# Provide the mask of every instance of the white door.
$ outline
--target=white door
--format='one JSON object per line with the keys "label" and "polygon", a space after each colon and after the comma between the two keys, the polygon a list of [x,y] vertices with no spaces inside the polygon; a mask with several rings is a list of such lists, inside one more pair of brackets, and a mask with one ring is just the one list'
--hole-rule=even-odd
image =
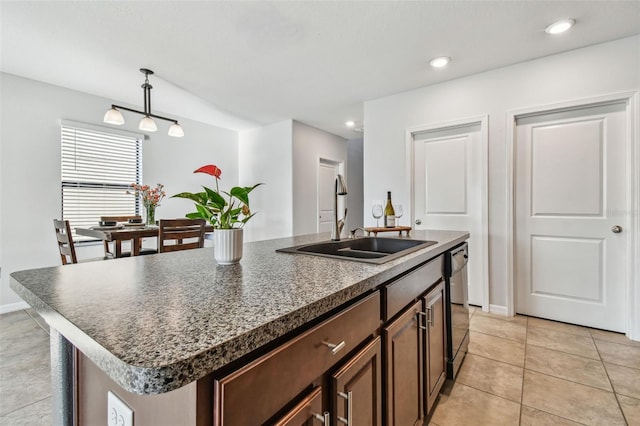
{"label": "white door", "polygon": [[625,104],[585,107],[569,111],[524,117],[517,120],[515,150],[515,243],[516,311],[523,314],[616,331],[625,331],[625,299],[626,243],[625,216],[627,209],[627,152]]}
{"label": "white door", "polygon": [[414,229],[456,230],[469,231],[468,294],[470,304],[484,306],[485,272],[487,265],[487,253],[484,206],[487,201],[486,184],[486,172],[483,167],[483,147],[480,123],[463,126],[437,129],[413,134],[414,154]]}
{"label": "white door", "polygon": [[334,208],[333,204],[334,202],[335,180],[338,173],[338,164],[325,160],[321,159],[319,163],[318,182],[318,232],[331,232],[331,226],[333,222],[334,213],[333,212]]}

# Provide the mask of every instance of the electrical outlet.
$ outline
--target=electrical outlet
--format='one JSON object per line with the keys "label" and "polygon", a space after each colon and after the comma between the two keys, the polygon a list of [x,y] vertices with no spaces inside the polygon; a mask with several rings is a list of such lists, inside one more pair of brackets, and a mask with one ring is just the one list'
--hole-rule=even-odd
{"label": "electrical outlet", "polygon": [[133,411],[120,399],[112,392],[108,390],[108,426],[133,426]]}

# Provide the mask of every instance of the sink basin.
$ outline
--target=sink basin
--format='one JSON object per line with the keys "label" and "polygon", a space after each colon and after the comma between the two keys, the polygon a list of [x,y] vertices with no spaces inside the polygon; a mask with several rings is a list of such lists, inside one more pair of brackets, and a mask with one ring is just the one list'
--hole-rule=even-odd
{"label": "sink basin", "polygon": [[275,250],[280,252],[312,255],[335,258],[378,264],[384,263],[398,258],[410,253],[438,243],[436,241],[432,241],[392,238],[368,237],[336,241],[331,241],[302,245]]}

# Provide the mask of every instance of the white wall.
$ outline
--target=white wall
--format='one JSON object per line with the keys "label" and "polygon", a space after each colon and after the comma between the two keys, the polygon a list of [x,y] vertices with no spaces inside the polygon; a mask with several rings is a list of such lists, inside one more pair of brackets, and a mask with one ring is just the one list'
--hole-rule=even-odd
{"label": "white wall", "polygon": [[330,133],[314,128],[299,122],[293,121],[293,231],[294,235],[317,233],[318,203],[317,195],[318,179],[318,166],[320,158],[345,164],[345,176],[348,172],[347,161],[347,146],[346,139]]}
{"label": "white wall", "polygon": [[[60,263],[51,219],[61,217],[60,160],[60,118],[101,125],[103,115],[110,104],[118,101],[99,97],[3,73],[0,82],[1,87],[0,192],[0,264],[3,268],[0,286],[0,312],[12,309],[22,300],[9,288],[9,274],[17,270],[56,265]],[[169,195],[178,192],[199,190],[199,184],[210,183],[206,175],[193,175],[192,171],[204,164],[214,163],[223,169],[223,178],[228,182],[238,182],[238,163],[237,132],[177,117],[184,128],[185,138],[172,138],[167,135],[168,123],[158,122],[159,130],[143,142],[143,179],[145,183],[164,183]],[[157,212],[157,218],[180,217],[193,209],[187,200],[165,198]],[[138,114],[124,113],[126,125],[116,127],[137,132]],[[79,251],[79,257],[92,257],[101,254],[101,245]]]}
{"label": "white wall", "polygon": [[252,186],[260,182],[265,183],[253,191],[249,197],[251,210],[258,213],[245,226],[244,241],[252,241],[293,235],[293,218],[292,214],[293,206],[292,183],[293,179],[292,164],[292,120],[287,120],[267,126],[240,132],[239,141],[239,160],[240,170],[239,181],[241,186]]}
{"label": "white wall", "polygon": [[348,187],[347,205],[348,209],[347,222],[347,228],[350,230],[355,228],[364,226],[363,205],[364,207],[363,178],[363,153],[364,141],[362,137],[360,138],[350,139],[347,141],[348,169],[346,178]]}
{"label": "white wall", "polygon": [[[372,199],[379,198],[383,190],[392,190],[396,200],[409,200],[409,192],[405,153],[405,129],[417,126],[450,121],[485,114],[489,116],[489,250],[490,305],[506,306],[507,282],[506,259],[507,253],[506,230],[506,165],[505,136],[507,111],[626,91],[637,91],[640,87],[640,37],[635,36],[515,65],[367,102],[364,109],[365,134],[364,139],[364,205],[366,210]],[[365,224],[370,225],[376,222],[365,210]]]}

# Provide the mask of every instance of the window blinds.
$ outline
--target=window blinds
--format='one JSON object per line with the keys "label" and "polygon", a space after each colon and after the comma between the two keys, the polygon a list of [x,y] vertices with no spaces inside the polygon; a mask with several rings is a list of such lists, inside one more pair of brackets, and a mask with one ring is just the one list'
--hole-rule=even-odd
{"label": "window blinds", "polygon": [[[132,183],[140,184],[142,171],[141,137],[134,134],[130,136],[123,132],[113,133],[92,129],[89,125],[85,128],[65,122],[61,123],[61,169],[62,219],[69,220],[72,228],[96,226],[101,216],[118,216],[139,214],[139,201],[134,195],[126,193]],[[89,238],[73,235],[77,241],[88,240]]]}

